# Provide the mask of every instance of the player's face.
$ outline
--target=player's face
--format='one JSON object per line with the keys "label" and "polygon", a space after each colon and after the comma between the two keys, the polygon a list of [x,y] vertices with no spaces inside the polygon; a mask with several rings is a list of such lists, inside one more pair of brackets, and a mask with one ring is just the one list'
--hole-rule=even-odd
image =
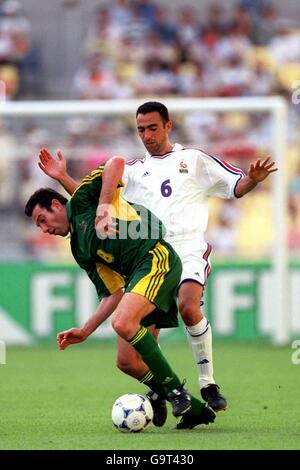
{"label": "player's face", "polygon": [[164,123],[161,117],[158,112],[152,112],[145,114],[137,114],[137,129],[139,136],[147,150],[151,155],[161,155],[171,150],[172,146],[169,140],[169,135],[172,128],[172,124],[171,121]]}
{"label": "player's face", "polygon": [[54,199],[52,202],[51,211],[47,210],[48,209],[41,207],[38,203],[35,207],[32,213],[32,219],[36,224],[44,233],[48,233],[51,235],[55,235],[66,236],[69,232],[70,228],[69,223],[66,212],[66,207],[58,201]]}

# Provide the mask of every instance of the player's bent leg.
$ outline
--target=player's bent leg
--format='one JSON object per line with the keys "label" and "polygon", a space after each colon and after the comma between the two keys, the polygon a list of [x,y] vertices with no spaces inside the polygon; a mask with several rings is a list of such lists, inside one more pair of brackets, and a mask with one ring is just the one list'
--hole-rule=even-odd
{"label": "player's bent leg", "polygon": [[148,299],[141,295],[129,292],[126,292],[123,296],[115,310],[112,317],[112,326],[119,336],[128,342],[133,337],[140,328],[141,321],[156,308]]}
{"label": "player's bent leg", "polygon": [[143,318],[155,309],[155,305],[146,298],[141,295],[129,292],[124,294],[113,315],[112,325],[115,330],[120,336],[131,344],[141,356],[144,362],[147,364],[157,383],[164,386],[168,399],[172,403],[174,417],[180,416],[190,409],[191,405],[191,399],[190,395],[170,366],[152,335],[148,332],[146,328],[139,325]]}
{"label": "player's bent leg", "polygon": [[200,305],[204,290],[203,286],[193,281],[188,281],[181,283],[179,288],[178,295],[179,311],[182,318],[187,328],[191,327],[199,323],[204,317],[200,309]]}
{"label": "player's bent leg", "polygon": [[200,309],[200,304],[203,293],[203,286],[196,282],[192,281],[186,281],[180,285],[178,294],[179,302],[179,310],[186,327],[187,336],[192,349],[198,370],[200,389],[212,383],[215,383],[213,376],[212,347],[211,330],[209,323],[203,315]]}
{"label": "player's bent leg", "polygon": [[[153,408],[153,424],[159,428],[165,424],[167,417],[167,407],[165,398],[166,398],[164,387],[156,382],[148,366],[143,362],[141,357],[133,347],[125,340],[118,336],[117,367],[123,372],[137,379],[142,383],[146,385],[151,389],[146,394]],[[153,324],[147,328],[156,340],[159,332]]]}
{"label": "player's bent leg", "polygon": [[216,411],[225,410],[227,406],[227,402],[224,396],[220,393],[219,388],[215,383],[213,375],[212,340],[212,336],[211,327],[208,321],[203,315],[200,309],[200,304],[203,293],[203,286],[196,282],[192,281],[188,281],[181,284],[179,291],[179,309],[184,322],[186,326],[187,336],[194,355],[198,370],[200,388],[202,397],[208,404],[212,408]]}
{"label": "player's bent leg", "polygon": [[144,363],[139,353],[125,340],[118,335],[117,342],[118,346],[117,351],[117,357],[116,364],[119,370],[128,375],[138,380],[142,377],[149,371],[149,367]]}
{"label": "player's bent leg", "polygon": [[[117,367],[123,372],[137,379],[142,383],[145,383],[150,389],[146,395],[152,405],[153,411],[153,424],[159,428],[165,424],[167,417],[167,408],[166,404],[164,387],[156,383],[152,373],[149,371],[149,367],[142,361],[141,357],[133,347],[129,343],[118,336],[118,344]],[[159,330],[156,330],[154,326],[149,326],[148,329],[156,340]]]}

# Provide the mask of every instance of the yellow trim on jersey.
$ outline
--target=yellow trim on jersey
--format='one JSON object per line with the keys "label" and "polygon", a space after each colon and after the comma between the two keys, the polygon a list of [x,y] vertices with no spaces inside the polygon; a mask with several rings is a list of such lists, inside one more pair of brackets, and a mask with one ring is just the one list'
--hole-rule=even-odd
{"label": "yellow trim on jersey", "polygon": [[124,221],[129,221],[140,220],[140,218],[138,214],[132,206],[122,197],[120,193],[122,188],[117,188],[114,194],[113,199],[111,204],[114,208],[115,212],[111,216]]}
{"label": "yellow trim on jersey", "polygon": [[[103,169],[99,170],[94,170],[93,175],[94,176],[89,175],[84,178],[83,178],[82,182],[78,185],[74,192],[72,196],[76,193],[78,189],[82,187],[82,186],[86,184],[90,184],[93,180],[102,175],[103,171]],[[96,172],[98,173],[95,173]]]}
{"label": "yellow trim on jersey", "polygon": [[104,165],[100,165],[99,167],[92,171],[91,172],[88,176],[93,176],[97,173],[101,172],[102,173],[104,169]]}
{"label": "yellow trim on jersey", "polygon": [[168,249],[164,246],[157,242],[153,250],[148,251],[153,254],[152,262],[151,271],[138,282],[130,292],[136,293],[142,295],[148,299],[149,301],[153,302],[160,288],[164,281],[165,275],[170,271],[169,264],[169,253]]}
{"label": "yellow trim on jersey", "polygon": [[125,282],[123,277],[118,273],[107,266],[101,263],[96,263],[96,266],[97,272],[100,278],[105,285],[105,286],[112,295],[115,292],[119,289],[124,287],[125,286]]}
{"label": "yellow trim on jersey", "polygon": [[147,334],[148,331],[143,325],[138,331],[134,337],[128,342],[133,346],[139,341]]}
{"label": "yellow trim on jersey", "polygon": [[[111,204],[114,208],[114,212],[111,216],[120,220],[128,221],[141,220],[138,214],[135,210],[121,195],[121,190],[124,185],[124,181],[121,179],[119,184],[116,190]],[[73,193],[72,198],[76,192],[83,186],[90,183],[98,177],[102,176],[104,170],[104,166],[92,171],[91,174],[86,176],[77,187]]]}

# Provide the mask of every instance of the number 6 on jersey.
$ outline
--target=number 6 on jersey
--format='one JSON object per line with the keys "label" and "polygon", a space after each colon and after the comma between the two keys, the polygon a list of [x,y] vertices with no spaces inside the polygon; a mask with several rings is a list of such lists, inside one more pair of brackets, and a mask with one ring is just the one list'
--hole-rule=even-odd
{"label": "number 6 on jersey", "polygon": [[170,180],[168,179],[163,182],[161,186],[161,193],[163,197],[169,197],[172,193],[172,187],[170,185]]}

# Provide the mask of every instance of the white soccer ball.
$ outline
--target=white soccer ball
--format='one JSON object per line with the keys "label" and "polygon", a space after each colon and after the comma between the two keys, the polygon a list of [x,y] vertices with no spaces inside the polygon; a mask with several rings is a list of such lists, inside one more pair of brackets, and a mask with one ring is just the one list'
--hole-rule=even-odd
{"label": "white soccer ball", "polygon": [[117,429],[122,432],[138,432],[145,431],[151,424],[153,417],[153,410],[150,401],[142,395],[133,393],[129,393],[121,396],[114,402],[112,409],[112,422]]}

